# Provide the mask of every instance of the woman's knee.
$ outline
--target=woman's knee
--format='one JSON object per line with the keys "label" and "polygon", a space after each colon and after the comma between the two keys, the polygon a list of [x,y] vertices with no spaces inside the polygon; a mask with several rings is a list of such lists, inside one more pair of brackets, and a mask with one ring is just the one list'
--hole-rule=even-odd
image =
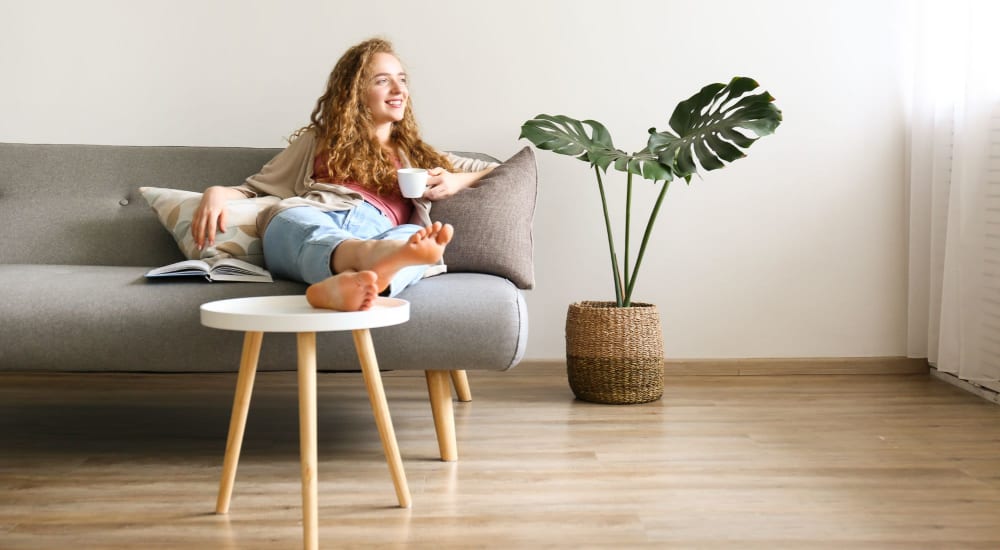
{"label": "woman's knee", "polygon": [[331,276],[330,259],[334,249],[343,241],[354,237],[338,227],[335,221],[325,213],[310,207],[298,207],[283,211],[273,218],[265,231],[263,242],[265,261],[268,267],[276,276],[312,283]]}

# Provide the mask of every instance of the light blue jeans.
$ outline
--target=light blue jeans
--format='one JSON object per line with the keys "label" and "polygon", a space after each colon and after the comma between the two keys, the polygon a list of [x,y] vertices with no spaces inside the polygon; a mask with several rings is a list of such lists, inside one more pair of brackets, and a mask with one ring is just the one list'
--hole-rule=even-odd
{"label": "light blue jeans", "polygon": [[[350,210],[325,212],[309,206],[294,207],[284,210],[271,220],[266,229],[263,239],[263,248],[267,268],[277,277],[301,281],[312,284],[332,276],[331,259],[336,247],[346,240],[405,240],[422,228],[418,225],[406,224],[396,226],[375,207],[366,202]],[[389,296],[394,296],[410,285],[420,280],[428,265],[415,265],[401,269],[389,283]]]}

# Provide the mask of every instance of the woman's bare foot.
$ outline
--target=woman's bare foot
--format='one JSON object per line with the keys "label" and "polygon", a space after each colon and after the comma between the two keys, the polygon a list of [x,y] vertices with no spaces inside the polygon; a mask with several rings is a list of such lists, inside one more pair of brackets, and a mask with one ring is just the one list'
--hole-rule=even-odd
{"label": "woman's bare foot", "polygon": [[349,271],[334,275],[322,281],[309,286],[306,292],[307,301],[315,308],[331,309],[342,311],[362,311],[370,309],[378,293],[377,281],[378,275],[372,271]]}
{"label": "woman's bare foot", "polygon": [[371,271],[376,272],[378,292],[385,290],[392,279],[400,269],[412,265],[433,264],[440,260],[447,245],[453,237],[454,230],[451,224],[434,223],[418,231],[405,240],[352,240],[343,242],[335,250],[330,264],[334,272]]}
{"label": "woman's bare foot", "polygon": [[442,258],[445,248],[452,238],[454,233],[453,227],[449,224],[435,223],[422,229],[412,235],[405,241],[375,241],[388,246],[378,246],[374,248],[371,263],[369,268],[377,274],[377,284],[379,292],[384,291],[398,271],[405,267],[413,265],[434,264]]}

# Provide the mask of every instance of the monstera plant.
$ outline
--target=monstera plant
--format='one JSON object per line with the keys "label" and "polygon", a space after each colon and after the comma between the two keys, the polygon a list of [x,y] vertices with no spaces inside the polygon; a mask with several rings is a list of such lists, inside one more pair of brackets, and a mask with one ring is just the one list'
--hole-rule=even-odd
{"label": "monstera plant", "polygon": [[[773,133],[783,116],[773,103],[774,98],[751,78],[735,77],[728,84],[716,83],[703,87],[699,92],[676,106],[669,120],[669,128],[661,131],[651,127],[645,149],[630,154],[616,148],[607,127],[594,120],[578,120],[562,115],[540,115],[522,124],[521,135],[539,148],[575,157],[590,164],[594,171],[601,198],[610,255],[616,302],[598,301],[577,302],[570,305],[566,323],[567,368],[570,386],[577,397],[586,401],[613,404],[643,403],[659,399],[663,392],[663,340],[656,305],[632,301],[637,276],[651,239],[652,230],[670,182],[680,178],[688,182],[700,170],[709,171],[722,168],[745,155],[745,150],[761,137]],[[626,174],[624,234],[624,261],[620,263],[616,251],[603,176],[611,167]],[[631,235],[633,180],[635,176],[662,184],[648,217],[634,263],[631,258]]]}
{"label": "monstera plant", "polygon": [[[601,197],[610,253],[617,307],[630,307],[638,273],[650,241],[651,232],[670,182],[678,178],[689,182],[700,166],[705,171],[716,170],[745,155],[745,150],[761,137],[772,133],[782,120],[781,112],[773,103],[774,99],[767,91],[757,91],[760,85],[751,78],[735,77],[728,84],[716,83],[705,86],[696,94],[676,106],[669,120],[669,128],[661,131],[651,128],[646,148],[631,154],[616,148],[607,127],[594,120],[577,120],[567,116],[541,114],[523,124],[520,137],[528,139],[538,148],[576,157],[593,167]],[[624,263],[620,264],[617,256],[602,174],[611,167],[627,174],[624,231]],[[633,176],[663,184],[649,215],[634,263],[630,265]]]}

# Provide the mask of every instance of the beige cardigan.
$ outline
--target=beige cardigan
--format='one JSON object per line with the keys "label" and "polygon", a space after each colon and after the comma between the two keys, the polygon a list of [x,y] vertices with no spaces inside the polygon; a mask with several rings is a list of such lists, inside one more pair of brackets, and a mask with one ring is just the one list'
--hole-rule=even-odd
{"label": "beige cardigan", "polygon": [[[316,145],[315,131],[308,130],[291,142],[288,147],[263,166],[260,172],[246,179],[245,184],[234,187],[249,197],[272,195],[281,198],[280,202],[263,210],[258,214],[257,223],[258,234],[263,235],[266,228],[275,215],[288,208],[300,206],[312,206],[324,211],[331,211],[351,209],[363,202],[362,195],[341,185],[317,182],[312,178]],[[444,154],[457,170],[468,172],[480,171],[496,164],[480,160],[467,158],[448,153]],[[412,199],[414,207],[409,223],[425,226],[431,224],[430,215],[431,201],[421,198]],[[408,159],[402,158],[403,166],[410,166]]]}

